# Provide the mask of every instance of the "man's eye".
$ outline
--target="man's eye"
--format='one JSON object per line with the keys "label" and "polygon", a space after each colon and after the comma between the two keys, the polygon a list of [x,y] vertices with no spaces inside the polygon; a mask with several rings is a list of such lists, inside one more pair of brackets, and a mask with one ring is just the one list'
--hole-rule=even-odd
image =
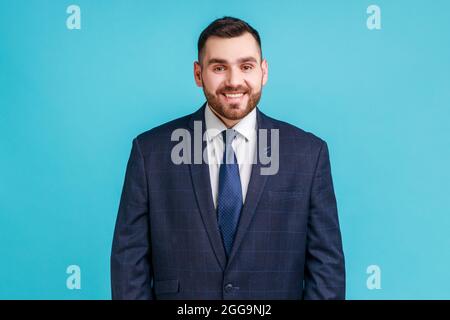
{"label": "man's eye", "polygon": [[219,72],[226,70],[225,69],[225,67],[223,66],[217,66],[212,70]]}
{"label": "man's eye", "polygon": [[253,66],[251,65],[245,65],[241,68],[245,71],[248,71],[253,69]]}

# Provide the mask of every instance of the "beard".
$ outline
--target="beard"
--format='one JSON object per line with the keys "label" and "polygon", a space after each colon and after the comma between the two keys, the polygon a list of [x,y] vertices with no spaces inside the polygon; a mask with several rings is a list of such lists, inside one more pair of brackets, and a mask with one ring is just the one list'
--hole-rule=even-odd
{"label": "beard", "polygon": [[[203,86],[203,90],[207,101],[211,108],[221,116],[229,120],[239,120],[243,118],[247,115],[256,107],[260,100],[262,92],[262,85],[260,91],[254,92],[250,88],[242,86],[232,87],[228,86],[224,86],[220,88],[214,93],[207,90],[202,80]],[[244,96],[247,95],[247,102],[243,109],[241,106],[244,102],[232,103],[227,103],[221,100],[224,92],[228,93],[239,92],[245,92]]]}

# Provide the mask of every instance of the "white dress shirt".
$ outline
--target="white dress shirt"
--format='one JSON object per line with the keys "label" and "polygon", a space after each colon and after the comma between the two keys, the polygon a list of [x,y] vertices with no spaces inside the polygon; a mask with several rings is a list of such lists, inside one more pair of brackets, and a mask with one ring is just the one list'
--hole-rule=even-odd
{"label": "white dress shirt", "polygon": [[[233,149],[236,155],[237,162],[239,165],[239,171],[241,183],[243,201],[245,202],[246,195],[252,169],[252,165],[256,148],[256,131],[257,127],[256,114],[256,106],[252,111],[231,128],[238,133],[232,143]],[[228,129],[224,124],[214,113],[210,108],[208,103],[205,109],[205,120],[207,144],[207,150],[211,187],[214,205],[217,209],[217,202],[219,183],[219,175],[220,165],[223,161],[224,143],[221,131]]]}

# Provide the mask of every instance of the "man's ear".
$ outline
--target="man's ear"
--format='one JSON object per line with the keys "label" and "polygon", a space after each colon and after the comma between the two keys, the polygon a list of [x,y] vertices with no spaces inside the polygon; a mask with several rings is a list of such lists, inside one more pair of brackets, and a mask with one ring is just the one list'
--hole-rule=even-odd
{"label": "man's ear", "polygon": [[263,87],[265,85],[268,79],[268,64],[266,59],[263,59],[261,66],[263,74],[262,83]]}
{"label": "man's ear", "polygon": [[197,61],[195,61],[194,64],[194,77],[196,84],[198,87],[202,87],[203,86],[202,84],[201,67],[200,63]]}

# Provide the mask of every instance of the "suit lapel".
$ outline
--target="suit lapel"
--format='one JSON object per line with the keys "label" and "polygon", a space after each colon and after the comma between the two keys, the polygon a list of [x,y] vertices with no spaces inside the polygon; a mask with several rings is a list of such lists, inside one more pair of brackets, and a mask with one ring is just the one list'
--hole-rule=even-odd
{"label": "suit lapel", "polygon": [[[197,201],[205,228],[207,232],[209,239],[215,254],[221,268],[225,270],[226,262],[226,255],[218,225],[216,213],[213,202],[209,169],[209,165],[202,160],[202,164],[194,164],[194,139],[191,139],[191,158],[190,169],[194,192],[196,196]],[[204,104],[199,110],[192,115],[189,121],[189,127],[191,130],[191,137],[194,137],[194,121],[201,121],[202,125],[202,152],[206,149],[207,145],[206,141],[203,141],[203,135],[206,129],[205,127],[204,112],[206,104]]]}

